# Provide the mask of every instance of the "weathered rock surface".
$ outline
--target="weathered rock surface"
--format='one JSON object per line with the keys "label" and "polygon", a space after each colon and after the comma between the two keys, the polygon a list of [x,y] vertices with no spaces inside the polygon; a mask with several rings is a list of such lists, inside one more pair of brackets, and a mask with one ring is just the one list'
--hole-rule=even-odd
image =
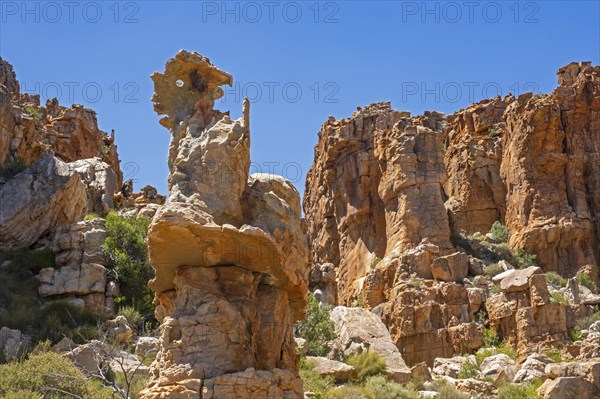
{"label": "weathered rock surface", "polygon": [[6,161],[19,159],[30,165],[49,151],[64,162],[70,162],[97,157],[110,166],[116,178],[116,186],[120,187],[122,179],[117,151],[114,141],[114,136],[109,136],[99,129],[95,112],[80,105],[74,105],[70,108],[61,107],[56,99],[47,100],[45,107],[40,106],[39,95],[20,94],[20,87],[12,67],[9,63],[0,57],[0,165]]}
{"label": "weathered rock surface", "polygon": [[538,392],[542,399],[593,399],[597,397],[597,387],[582,377],[561,377],[553,380],[551,379],[546,380],[543,385],[539,388]]}
{"label": "weathered rock surface", "polygon": [[514,248],[522,248],[537,255],[539,264],[546,271],[556,271],[565,276],[574,276],[582,266],[592,265],[597,280],[600,256],[599,218],[600,206],[600,182],[597,171],[600,167],[600,130],[598,126],[600,107],[600,66],[592,67],[590,63],[571,63],[558,71],[559,86],[550,96],[523,94],[505,110],[506,129],[501,174],[507,188],[506,207],[506,223],[510,231],[510,245]]}
{"label": "weathered rock surface", "polygon": [[123,316],[118,316],[111,320],[107,320],[102,326],[102,330],[107,338],[112,341],[118,343],[123,344],[127,344],[131,339],[133,335],[133,331],[129,325],[128,320]]}
{"label": "weathered rock surface", "polygon": [[312,367],[315,372],[324,377],[332,377],[336,382],[341,383],[347,382],[358,375],[358,370],[354,367],[345,363],[321,357],[317,357],[307,356],[306,360]]}
{"label": "weathered rock surface", "polygon": [[[551,303],[548,294],[548,289],[544,275],[536,274],[538,268],[529,268],[522,270],[518,270],[503,279],[503,284],[507,278],[509,282],[504,284],[505,290],[519,286],[519,291],[505,292],[489,297],[486,302],[486,307],[492,328],[500,333],[506,342],[516,349],[519,355],[523,357],[535,352],[542,353],[546,349],[563,346],[568,338],[567,306],[559,303]],[[521,282],[528,276],[528,287],[521,287]]]}
{"label": "weathered rock surface", "polygon": [[308,174],[303,205],[307,218],[307,227],[313,264],[332,263],[338,270],[338,303],[350,305],[360,292],[359,282],[379,260],[383,259],[394,251],[400,253],[416,248],[426,236],[442,255],[451,254],[450,231],[442,197],[442,185],[446,179],[441,150],[445,117],[435,112],[411,119],[409,114],[392,110],[389,103],[377,103],[356,111],[351,118],[336,121],[331,118],[322,126],[315,152],[315,160]]}
{"label": "weathered rock surface", "polygon": [[293,340],[292,323],[304,316],[308,286],[308,251],[300,220],[299,193],[286,179],[265,175],[249,175],[249,103],[244,101],[244,118],[233,122],[227,114],[213,110],[214,103],[223,93],[220,85],[231,84],[231,76],[217,69],[204,56],[182,50],[167,62],[165,73],[154,73],[155,93],[153,99],[157,113],[166,116],[160,121],[172,133],[168,161],[170,172],[168,201],[156,212],[149,233],[149,256],[157,276],[149,283],[156,296],[156,316],[163,323],[159,354],[153,365],[149,385],[141,394],[144,399],[173,397],[182,398],[302,398],[302,382],[297,376],[297,357]]}
{"label": "weathered rock surface", "polygon": [[10,329],[4,326],[0,328],[0,363],[11,361],[14,361],[19,359],[20,354],[24,353],[25,349],[23,336],[20,330],[14,329]]}
{"label": "weathered rock surface", "polygon": [[88,206],[86,188],[79,175],[71,166],[52,156],[45,155],[23,172],[11,179],[0,187],[0,249],[9,250],[32,245],[43,235],[48,233],[58,226],[80,221],[87,212]]}
{"label": "weathered rock surface", "polygon": [[477,232],[487,233],[495,221],[504,219],[506,203],[506,188],[500,176],[500,166],[502,159],[502,140],[506,129],[503,114],[509,104],[514,101],[514,97],[509,96],[502,99],[498,97],[474,104],[449,116],[447,129],[445,131],[446,150],[444,156],[444,161],[448,174],[448,179],[444,185],[444,190],[448,198],[445,203],[450,215],[450,220],[454,231],[470,234]]}
{"label": "weathered rock surface", "polygon": [[551,359],[544,355],[536,354],[531,354],[521,365],[519,371],[518,370],[513,379],[514,383],[518,383],[537,380],[535,379],[545,380],[546,376],[545,372],[545,368],[548,364],[553,363]]}
{"label": "weathered rock surface", "polygon": [[386,360],[386,374],[392,379],[398,382],[407,382],[411,376],[411,372],[404,361],[398,349],[394,344],[387,329],[380,319],[374,314],[365,309],[338,306],[333,309],[331,317],[335,327],[336,338],[332,344],[333,357],[340,359],[347,356],[369,350],[380,355]]}

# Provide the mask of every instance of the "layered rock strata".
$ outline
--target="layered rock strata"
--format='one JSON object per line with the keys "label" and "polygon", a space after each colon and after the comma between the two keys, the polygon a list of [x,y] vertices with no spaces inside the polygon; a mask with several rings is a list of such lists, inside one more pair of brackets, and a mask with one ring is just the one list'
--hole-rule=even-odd
{"label": "layered rock strata", "polygon": [[154,73],[155,93],[153,98],[156,112],[164,117],[161,122],[172,134],[169,150],[169,196],[165,205],[156,214],[149,230],[149,256],[157,276],[149,283],[156,296],[156,315],[162,324],[159,355],[153,365],[149,385],[142,393],[142,398],[302,398],[302,383],[297,374],[297,356],[294,348],[292,324],[305,314],[308,271],[308,251],[300,220],[299,194],[290,182],[280,177],[267,175],[249,175],[249,103],[244,101],[244,118],[232,121],[228,114],[213,109],[214,103],[223,93],[221,86],[232,82],[231,76],[215,67],[203,55],[182,51],[167,62],[165,73]]}

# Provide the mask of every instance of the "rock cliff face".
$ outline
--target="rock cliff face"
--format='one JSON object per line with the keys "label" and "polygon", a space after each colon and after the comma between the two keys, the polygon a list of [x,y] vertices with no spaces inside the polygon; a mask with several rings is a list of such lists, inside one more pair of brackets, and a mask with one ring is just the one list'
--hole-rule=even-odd
{"label": "rock cliff face", "polygon": [[573,276],[584,266],[598,283],[598,270],[600,263],[600,159],[600,66],[593,67],[588,63],[572,63],[558,71],[559,87],[551,94],[546,96],[525,94],[507,108],[505,115],[507,131],[505,139],[501,173],[507,188],[506,223],[511,233],[510,241],[511,247],[520,247],[537,255],[540,265],[546,270],[557,271],[566,276]]}
{"label": "rock cliff face", "polygon": [[599,185],[597,174],[599,160],[598,137],[600,93],[600,67],[593,67],[588,63],[572,63],[558,71],[559,87],[550,95],[523,94],[517,99],[511,96],[482,101],[449,117],[451,127],[446,134],[448,146],[445,161],[449,177],[444,189],[449,197],[447,204],[455,230],[467,233],[487,232],[495,220],[505,221],[510,231],[510,244],[512,248],[522,248],[537,255],[540,266],[547,271],[556,271],[565,276],[572,276],[582,270],[598,281],[599,248],[600,237],[598,233]]}
{"label": "rock cliff face", "polygon": [[444,116],[435,112],[411,119],[409,114],[392,110],[389,103],[379,103],[360,109],[348,120],[330,120],[323,125],[315,151],[315,162],[308,173],[304,201],[312,260],[314,264],[333,263],[337,268],[339,304],[350,304],[360,291],[361,278],[381,259],[394,252],[402,252],[416,248],[425,237],[444,254],[452,252],[449,224],[443,200],[442,185],[447,180],[441,153]]}
{"label": "rock cliff face", "polygon": [[475,104],[448,117],[448,127],[445,132],[445,145],[447,149],[444,156],[444,161],[449,177],[444,186],[444,190],[448,198],[446,204],[453,230],[457,232],[463,231],[468,234],[479,232],[488,232],[495,221],[504,219],[506,211],[506,189],[500,175],[500,166],[502,159],[502,141],[506,126],[503,117],[504,112],[509,104],[514,101],[514,97],[509,96],[503,99],[496,98]]}
{"label": "rock cliff face", "polygon": [[11,65],[0,57],[0,163],[18,159],[30,165],[46,153],[50,152],[63,161],[70,162],[97,157],[110,166],[116,177],[116,185],[120,187],[122,179],[116,145],[113,137],[98,129],[96,113],[92,110],[76,104],[69,108],[60,106],[57,99],[48,100],[45,106],[40,106],[40,100],[38,95],[21,94],[19,83]]}
{"label": "rock cliff face", "polygon": [[[473,350],[481,345],[481,327],[475,323],[486,307],[487,285],[477,286],[464,278],[482,273],[482,265],[494,261],[473,251],[473,242],[465,244],[465,236],[476,232],[487,233],[495,221],[506,223],[509,231],[509,244],[504,251],[521,249],[534,254],[542,271],[556,271],[568,277],[584,272],[598,282],[600,236],[600,190],[598,176],[600,120],[600,67],[592,67],[589,63],[573,64],[559,70],[559,87],[550,95],[525,95],[485,100],[447,117],[434,112],[411,118],[409,114],[392,110],[389,103],[374,104],[358,110],[351,118],[336,121],[331,117],[322,127],[315,150],[315,160],[308,174],[303,204],[312,259],[311,288],[322,301],[370,308],[383,319],[408,364]],[[535,324],[549,328],[546,341],[565,342],[567,327],[564,308],[539,298],[542,285],[538,280],[532,288],[541,304],[533,304],[528,296],[508,291],[500,302],[514,304],[510,323],[496,318],[494,324],[516,347],[532,338],[536,331]],[[519,338],[510,331],[517,324],[522,326]],[[523,316],[518,323],[514,318],[517,313]],[[549,320],[555,316],[560,319],[554,324]]]}
{"label": "rock cliff face", "polygon": [[214,101],[222,95],[221,84],[231,84],[231,76],[214,67],[207,58],[183,50],[167,62],[165,73],[154,73],[155,93],[153,99],[157,113],[166,116],[160,121],[172,134],[169,150],[169,196],[166,203],[155,215],[149,231],[149,255],[157,276],[149,283],[156,296],[156,316],[162,323],[161,349],[154,364],[150,383],[142,394],[142,398],[302,398],[302,382],[297,376],[297,360],[293,343],[292,323],[302,317],[305,311],[308,273],[308,253],[306,239],[301,229],[299,195],[290,182],[277,176],[263,175],[249,176],[249,103],[244,103],[244,118],[232,121],[228,114],[213,110]]}

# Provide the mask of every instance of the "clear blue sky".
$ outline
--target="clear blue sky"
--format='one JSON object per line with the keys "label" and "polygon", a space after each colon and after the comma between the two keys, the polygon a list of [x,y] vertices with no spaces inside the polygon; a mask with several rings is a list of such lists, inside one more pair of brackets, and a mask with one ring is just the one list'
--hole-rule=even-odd
{"label": "clear blue sky", "polygon": [[572,61],[589,61],[600,64],[600,11],[598,1],[498,1],[414,2],[410,1],[204,2],[182,1],[31,2],[1,1],[0,54],[13,64],[24,91],[52,97],[59,95],[60,104],[80,103],[97,111],[100,127],[107,132],[114,128],[125,175],[137,179],[136,190],[149,183],[165,193],[168,172],[166,162],[169,132],[159,125],[150,100],[153,88],[149,75],[164,68],[165,62],[181,48],[201,52],[220,68],[232,74],[237,84],[217,107],[222,110],[231,110],[233,117],[240,117],[243,94],[251,98],[252,171],[273,171],[292,179],[302,193],[305,173],[311,165],[318,129],[330,114],[338,118],[350,116],[357,107],[379,101],[391,100],[393,108],[418,114],[430,109],[450,113],[491,95],[531,91],[550,92],[556,85],[556,69]]}

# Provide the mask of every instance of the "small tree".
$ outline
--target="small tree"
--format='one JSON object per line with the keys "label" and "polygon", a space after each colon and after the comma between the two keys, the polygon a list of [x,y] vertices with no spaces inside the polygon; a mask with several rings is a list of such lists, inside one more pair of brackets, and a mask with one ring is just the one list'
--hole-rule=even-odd
{"label": "small tree", "polygon": [[295,329],[297,335],[303,338],[308,342],[309,348],[309,354],[317,356],[325,356],[330,350],[329,342],[335,338],[334,325],[330,318],[331,308],[329,305],[321,304],[317,301],[313,293],[309,293],[308,302],[307,314],[305,318],[296,324]]}
{"label": "small tree", "polygon": [[508,228],[504,225],[498,221],[495,221],[492,226],[490,230],[490,233],[494,240],[501,242],[505,242],[508,240],[509,234]]}
{"label": "small tree", "polygon": [[152,304],[153,296],[147,284],[154,274],[148,260],[146,240],[148,228],[151,220],[147,218],[135,218],[121,216],[114,212],[109,212],[106,218],[107,236],[102,248],[107,253],[117,277],[123,297],[120,301],[123,305],[133,306],[145,316],[152,315],[154,308]]}

